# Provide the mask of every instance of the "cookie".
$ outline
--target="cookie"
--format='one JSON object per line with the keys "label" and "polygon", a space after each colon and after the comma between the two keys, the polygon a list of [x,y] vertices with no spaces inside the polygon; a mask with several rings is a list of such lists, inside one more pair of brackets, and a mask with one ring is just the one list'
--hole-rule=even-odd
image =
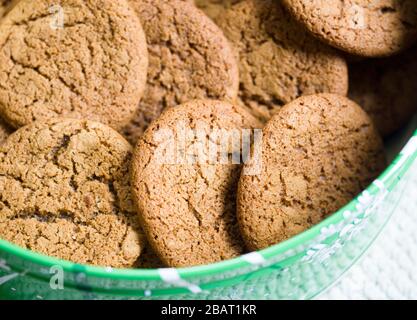
{"label": "cookie", "polygon": [[99,121],[118,129],[126,125],[133,116],[144,90],[148,62],[146,40],[139,19],[125,0],[61,0],[58,6],[54,0],[20,0],[1,22],[0,27],[0,104],[0,113],[13,127],[19,127],[37,120],[44,120],[57,117],[79,118]]}
{"label": "cookie", "polygon": [[132,201],[129,180],[129,165],[132,151],[129,143],[120,135],[112,129],[100,123],[81,120],[54,119],[43,122],[36,122],[20,129],[10,136],[6,142],[0,146],[0,221],[0,238],[40,253],[78,263],[116,267],[132,267],[139,256],[144,239]]}
{"label": "cookie", "polygon": [[[150,245],[165,265],[172,267],[182,267],[207,264],[238,256],[244,252],[244,248],[237,225],[235,207],[236,189],[242,165],[227,161],[216,161],[211,152],[214,145],[220,150],[220,146],[227,146],[223,150],[227,157],[240,151],[240,145],[230,145],[221,138],[220,129],[228,133],[235,132],[239,135],[242,129],[251,129],[260,125],[256,119],[239,107],[228,103],[214,100],[196,100],[165,111],[158,120],[153,122],[139,141],[134,152],[132,167],[132,179],[134,200],[137,205],[142,224]],[[172,154],[169,150],[164,151],[165,147],[175,149]],[[215,132],[219,133],[216,139]]]}
{"label": "cookie", "polygon": [[137,13],[141,20],[147,37],[150,63],[148,73],[148,80],[145,95],[140,104],[134,121],[122,131],[128,139],[134,144],[150,123],[159,116],[164,109],[195,99],[207,98],[225,100],[234,100],[237,96],[239,79],[237,62],[230,46],[220,29],[207,17],[193,5],[184,1],[170,0],[131,0],[130,3]]}
{"label": "cookie", "polygon": [[[368,115],[356,104],[345,97],[331,94],[319,94],[300,98],[283,107],[270,121],[263,130],[262,159],[262,171],[259,175],[251,176],[243,174],[240,180],[237,199],[238,219],[243,237],[248,247],[253,250],[263,249],[296,235],[316,224],[346,204],[372,182],[385,167],[384,151],[381,139]],[[244,168],[244,173],[247,167],[253,165],[250,161]]]}
{"label": "cookie", "polygon": [[4,141],[5,141],[8,136],[12,133],[12,129],[0,118],[0,144]]}
{"label": "cookie", "polygon": [[348,87],[348,74],[345,60],[336,52],[313,38],[289,17],[279,1],[269,0],[245,0],[231,7],[217,20],[218,24],[235,47],[240,57],[240,101],[247,107],[261,120],[267,120],[284,105],[303,95],[325,92],[336,93],[346,96]]}
{"label": "cookie", "polygon": [[281,0],[294,17],[315,36],[334,47],[355,55],[370,57],[388,56],[407,48],[417,40],[417,2],[413,0],[381,0],[377,1],[359,0],[349,0],[345,1],[333,0]]}
{"label": "cookie", "polygon": [[417,111],[417,46],[397,56],[383,59],[366,60],[362,62],[350,64],[349,68],[350,80],[349,97],[363,107],[368,113],[374,121],[381,134],[386,137],[395,132],[406,124]]}
{"label": "cookie", "polygon": [[232,5],[237,3],[241,1],[242,0],[194,0],[196,6],[200,9],[208,16],[214,21],[216,21],[218,17],[222,15],[223,14],[225,9],[230,8]]}

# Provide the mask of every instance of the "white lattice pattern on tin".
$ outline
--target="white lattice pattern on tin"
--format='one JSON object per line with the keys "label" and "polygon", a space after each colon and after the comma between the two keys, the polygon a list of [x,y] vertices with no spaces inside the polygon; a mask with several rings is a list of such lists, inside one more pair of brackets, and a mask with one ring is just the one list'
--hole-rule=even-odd
{"label": "white lattice pattern on tin", "polygon": [[181,278],[180,275],[176,269],[172,268],[168,268],[164,269],[159,269],[158,271],[162,280],[166,283],[173,285],[177,287],[182,287],[187,288],[190,292],[194,293],[198,293],[202,292],[202,289],[197,285],[191,283]]}
{"label": "white lattice pattern on tin", "polygon": [[0,286],[14,279],[20,275],[17,273],[13,273],[5,276],[0,277]]}
{"label": "white lattice pattern on tin", "polygon": [[253,265],[262,265],[266,263],[266,262],[265,258],[259,253],[257,252],[251,252],[253,253],[246,254],[242,256],[242,259],[247,262]]}
{"label": "white lattice pattern on tin", "polygon": [[320,299],[346,299],[350,300],[355,299],[417,299],[417,274],[415,271],[417,263],[417,232],[417,221],[416,217],[417,209],[417,164],[416,162],[409,172],[412,174],[410,183],[404,191],[403,199],[400,202],[396,211],[391,220],[367,253],[339,282],[327,292],[320,296]]}

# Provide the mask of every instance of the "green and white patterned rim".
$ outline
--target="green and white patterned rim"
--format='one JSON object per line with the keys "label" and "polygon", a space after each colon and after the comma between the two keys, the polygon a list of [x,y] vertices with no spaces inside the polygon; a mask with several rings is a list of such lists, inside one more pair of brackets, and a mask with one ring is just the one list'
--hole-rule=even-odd
{"label": "green and white patterned rim", "polygon": [[[263,250],[246,254],[237,258],[209,265],[186,268],[146,269],[117,269],[75,264],[71,262],[50,257],[27,250],[0,239],[0,249],[22,259],[34,262],[45,267],[60,266],[67,272],[74,272],[79,269],[87,276],[116,280],[147,281],[161,281],[179,288],[186,288],[193,293],[198,293],[202,291],[201,287],[191,283],[186,280],[195,277],[209,276],[237,270],[244,267],[264,264],[287,251],[309,243],[314,239],[314,244],[309,244],[302,259],[307,262],[316,259],[323,259],[338,247],[338,241],[333,242],[331,246],[326,245],[326,239],[335,237],[348,239],[361,230],[361,221],[367,218],[367,214],[384,199],[385,195],[394,188],[417,157],[417,130],[401,152],[387,169],[364,191],[356,198],[343,208],[314,227],[286,241]],[[206,284],[203,289],[210,289],[210,284]]]}

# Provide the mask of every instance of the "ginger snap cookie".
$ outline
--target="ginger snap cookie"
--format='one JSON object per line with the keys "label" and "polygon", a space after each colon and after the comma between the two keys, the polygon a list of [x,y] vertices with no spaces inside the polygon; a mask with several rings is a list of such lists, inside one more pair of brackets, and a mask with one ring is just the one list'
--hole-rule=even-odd
{"label": "ginger snap cookie", "polygon": [[227,40],[220,29],[207,17],[193,5],[185,1],[171,0],[129,0],[142,22],[147,37],[150,63],[148,73],[148,80],[145,95],[139,105],[135,119],[123,132],[128,139],[134,144],[150,123],[160,115],[163,110],[192,100],[205,98],[225,100],[234,100],[237,96],[239,79],[238,74],[238,66],[232,50]]}
{"label": "ginger snap cookie", "polygon": [[218,17],[222,15],[224,12],[224,10],[229,8],[233,5],[243,0],[194,0],[196,6],[203,11],[208,16],[214,21],[216,21]]}
{"label": "ginger snap cookie", "polygon": [[417,46],[399,55],[393,57],[381,59],[366,60],[362,62],[350,64],[349,69],[350,78],[349,97],[364,108],[374,121],[381,134],[386,137],[395,132],[408,122],[413,115],[417,112]]}
{"label": "ginger snap cookie", "polygon": [[139,19],[125,0],[62,0],[58,2],[51,0],[20,0],[3,19],[0,25],[0,100],[0,113],[13,127],[19,127],[37,120],[44,120],[61,116],[94,120],[107,124],[117,129],[122,127],[130,121],[135,112],[145,86],[148,61],[146,40]]}
{"label": "ginger snap cookie", "polygon": [[12,129],[0,118],[0,144],[4,141],[5,141],[8,136],[12,133]]}
{"label": "ginger snap cookie", "polygon": [[[238,210],[238,219],[243,237],[248,247],[253,250],[265,248],[287,239],[309,228],[340,208],[368,186],[385,167],[385,159],[382,141],[370,118],[358,105],[345,97],[331,94],[319,94],[300,98],[283,107],[270,121],[263,130],[262,157],[261,156],[262,172],[258,175],[251,176],[242,174],[239,184],[237,204]],[[242,171],[253,164],[249,162]]]}
{"label": "ginger snap cookie", "polygon": [[337,48],[356,55],[374,57],[391,55],[408,47],[417,40],[417,0],[381,0],[377,1],[361,0],[349,0],[345,1],[335,0],[282,0],[283,3],[297,20],[318,38]]}
{"label": "ginger snap cookie", "polygon": [[114,130],[102,124],[89,121],[58,119],[36,122],[20,129],[10,136],[0,147],[0,228],[0,238],[40,253],[79,263],[116,267],[132,267],[140,255],[144,240],[131,196],[129,171],[132,148],[128,142]]}
{"label": "ginger snap cookie", "polygon": [[240,100],[247,107],[260,119],[267,120],[284,105],[303,95],[326,92],[346,95],[348,88],[348,73],[345,60],[333,49],[324,45],[304,31],[289,15],[284,9],[280,1],[268,0],[245,0],[233,6],[217,19],[218,24],[239,53],[240,59]]}
{"label": "ginger snap cookie", "polygon": [[[236,133],[239,137],[243,128],[248,130],[261,126],[256,119],[239,107],[228,103],[214,100],[196,100],[165,111],[158,120],[153,122],[139,141],[136,147],[132,163],[132,179],[134,200],[137,205],[142,224],[149,243],[164,264],[170,267],[184,267],[211,263],[238,256],[244,252],[244,248],[237,225],[235,206],[236,190],[241,168],[240,163],[228,161],[232,154],[237,155],[240,151],[240,144],[228,143],[226,135]],[[218,153],[226,157],[217,157]]]}

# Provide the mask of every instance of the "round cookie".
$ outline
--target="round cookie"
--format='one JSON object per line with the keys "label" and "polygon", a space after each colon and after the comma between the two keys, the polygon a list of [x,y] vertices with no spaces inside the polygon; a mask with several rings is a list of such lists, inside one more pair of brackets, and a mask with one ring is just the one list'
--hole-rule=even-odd
{"label": "round cookie", "polygon": [[336,211],[352,199],[373,181],[385,166],[385,159],[382,141],[367,114],[356,104],[343,96],[328,94],[319,94],[300,98],[283,107],[270,121],[263,130],[262,159],[262,173],[253,176],[245,175],[245,169],[254,164],[250,161],[245,167],[239,183],[237,202],[239,225],[246,244],[252,250],[262,249],[278,243],[304,231]]}
{"label": "round cookie", "polygon": [[232,5],[237,3],[241,1],[242,0],[194,0],[196,6],[200,9],[205,12],[206,15],[210,17],[213,21],[215,21],[223,14],[225,9],[230,8]]}
{"label": "round cookie", "polygon": [[6,142],[0,146],[0,221],[0,238],[40,253],[79,263],[116,267],[132,267],[140,254],[144,239],[131,197],[129,173],[131,146],[125,139],[112,129],[100,123],[80,120],[55,119],[44,122],[36,122],[20,129],[10,136]]}
{"label": "round cookie", "polygon": [[3,143],[12,132],[12,130],[0,117],[0,144]]}
{"label": "round cookie", "polygon": [[374,121],[381,134],[386,137],[392,134],[406,124],[417,111],[417,46],[400,55],[390,58],[370,60],[366,60],[358,63],[352,63],[349,67],[350,80],[349,97],[364,108]]}
{"label": "round cookie", "polygon": [[[149,243],[164,264],[170,267],[182,267],[207,264],[238,256],[244,252],[244,248],[237,225],[235,206],[236,190],[241,168],[241,164],[234,164],[230,161],[216,161],[211,152],[213,147],[228,146],[223,151],[229,156],[240,151],[240,145],[224,143],[220,130],[229,133],[235,131],[239,136],[242,129],[251,129],[260,125],[256,119],[239,107],[228,103],[214,100],[196,100],[165,111],[160,118],[152,123],[140,140],[135,150],[132,165],[132,179],[134,200],[138,207],[143,227]],[[165,147],[174,148],[173,153],[164,151]],[[215,132],[219,133],[216,139]]]}
{"label": "round cookie", "polygon": [[413,0],[381,0],[377,1],[361,0],[348,0],[344,1],[336,0],[283,0],[283,3],[297,20],[318,38],[335,47],[349,53],[361,56],[374,57],[391,55],[408,47],[417,40],[417,2]]}
{"label": "round cookie", "polygon": [[148,61],[146,41],[139,19],[125,0],[60,0],[58,6],[54,0],[20,0],[1,22],[0,27],[0,103],[0,113],[13,127],[19,127],[37,120],[44,120],[57,117],[80,118],[100,121],[117,129],[127,124],[133,116],[143,92],[145,86]]}
{"label": "round cookie", "polygon": [[346,95],[348,88],[348,74],[345,60],[334,50],[324,45],[312,37],[290,18],[279,1],[269,0],[245,0],[233,6],[217,19],[218,24],[238,51],[240,58],[240,101],[247,107],[260,119],[267,120],[284,105],[303,95],[326,92]]}
{"label": "round cookie", "polygon": [[135,119],[123,132],[128,139],[133,143],[141,136],[148,125],[161,114],[164,109],[176,106],[194,99],[206,99],[234,100],[237,96],[239,79],[238,74],[238,66],[232,50],[227,40],[220,29],[207,17],[193,5],[185,1],[171,0],[129,0],[140,18],[148,40],[149,60],[148,80],[145,95],[139,105]]}

